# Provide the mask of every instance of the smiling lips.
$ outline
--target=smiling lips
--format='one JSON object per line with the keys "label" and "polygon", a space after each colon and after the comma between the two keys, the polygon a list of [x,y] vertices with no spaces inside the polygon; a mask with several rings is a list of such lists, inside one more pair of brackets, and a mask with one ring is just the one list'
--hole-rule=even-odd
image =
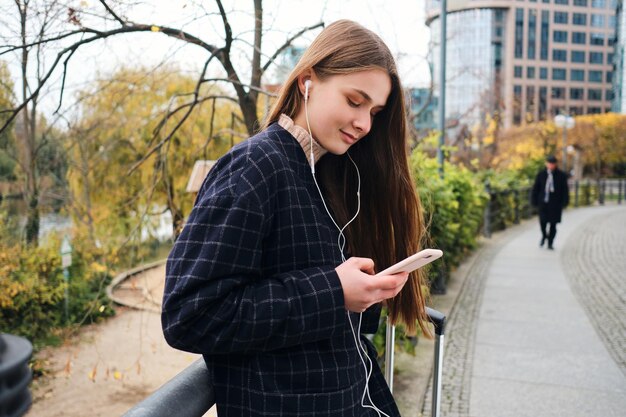
{"label": "smiling lips", "polygon": [[340,130],[342,137],[343,140],[350,145],[355,144],[358,139],[358,138],[342,130]]}

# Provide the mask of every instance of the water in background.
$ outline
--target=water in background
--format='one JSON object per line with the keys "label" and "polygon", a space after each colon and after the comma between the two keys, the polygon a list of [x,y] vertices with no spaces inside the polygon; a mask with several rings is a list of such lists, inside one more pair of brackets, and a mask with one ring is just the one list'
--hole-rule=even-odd
{"label": "water in background", "polygon": [[[4,212],[7,214],[5,228],[10,236],[8,236],[11,240],[20,241],[24,239],[25,228],[26,224],[26,203],[21,199],[5,199],[0,202],[0,212]],[[157,216],[153,216],[150,222],[142,227],[141,234],[141,240],[146,241],[155,238],[162,242],[172,238],[171,213],[167,211]],[[40,218],[39,240],[43,241],[46,237],[52,233],[57,232],[69,231],[73,224],[72,220],[69,216],[56,213],[41,213]]]}

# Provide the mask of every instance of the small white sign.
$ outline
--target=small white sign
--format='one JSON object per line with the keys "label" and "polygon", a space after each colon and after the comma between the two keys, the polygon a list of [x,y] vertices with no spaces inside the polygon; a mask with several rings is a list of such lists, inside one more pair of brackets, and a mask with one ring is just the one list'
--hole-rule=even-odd
{"label": "small white sign", "polygon": [[63,254],[62,257],[62,268],[68,268],[70,265],[71,267],[72,259],[71,254]]}
{"label": "small white sign", "polygon": [[62,266],[63,268],[67,268],[71,265],[72,261],[71,252],[72,254],[72,249],[68,236],[66,235],[63,240],[61,246],[61,251],[60,249],[62,260]]}

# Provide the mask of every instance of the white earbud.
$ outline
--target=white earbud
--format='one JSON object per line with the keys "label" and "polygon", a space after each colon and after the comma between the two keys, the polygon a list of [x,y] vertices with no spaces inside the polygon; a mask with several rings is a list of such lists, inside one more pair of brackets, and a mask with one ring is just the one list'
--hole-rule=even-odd
{"label": "white earbud", "polygon": [[311,84],[311,80],[309,79],[308,78],[305,82],[305,97],[304,95],[305,101],[308,100],[308,96],[309,88]]}

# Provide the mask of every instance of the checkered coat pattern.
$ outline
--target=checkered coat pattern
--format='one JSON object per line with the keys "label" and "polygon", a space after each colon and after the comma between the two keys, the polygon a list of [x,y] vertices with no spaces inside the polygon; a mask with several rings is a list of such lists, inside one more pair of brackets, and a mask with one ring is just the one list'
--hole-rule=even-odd
{"label": "checkered coat pattern", "polygon": [[[275,123],[266,130],[235,147],[216,163],[204,182],[189,218],[168,259],[162,314],[164,334],[169,344],[178,349],[202,354],[213,377],[219,417],[266,416],[378,416],[375,410],[361,407],[366,375],[355,344],[344,303],[342,288],[334,268],[342,262],[337,242],[338,233],[325,210],[312,178],[309,165],[301,146],[292,135]],[[399,416],[394,400],[375,361],[376,353],[371,343],[361,336],[375,367],[369,382],[370,395],[374,403],[389,416]],[[373,306],[363,314],[361,333],[374,333],[378,326],[381,306]],[[359,315],[349,313],[356,330]]]}

